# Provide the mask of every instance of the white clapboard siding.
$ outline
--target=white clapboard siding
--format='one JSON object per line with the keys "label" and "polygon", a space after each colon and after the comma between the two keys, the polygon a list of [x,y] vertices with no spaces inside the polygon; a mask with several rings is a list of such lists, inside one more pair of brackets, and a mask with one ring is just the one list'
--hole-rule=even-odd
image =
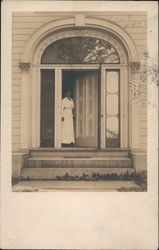
{"label": "white clapboard siding", "polygon": [[13,92],[12,94],[12,98],[15,100],[19,100],[21,95],[21,93],[19,92]]}
{"label": "white clapboard siding", "polygon": [[24,41],[28,40],[28,39],[30,36],[30,34],[22,34],[16,35],[18,34],[14,35],[14,33],[12,37],[13,39],[12,40],[13,42],[18,41]]}
{"label": "white clapboard siding", "polygon": [[[13,129],[20,129],[20,121],[12,121],[12,123]],[[21,130],[19,130],[19,131],[20,131]]]}
{"label": "white clapboard siding", "polygon": [[144,122],[147,121],[147,114],[145,113],[141,113],[140,116],[140,122]]}
{"label": "white clapboard siding", "polygon": [[147,129],[147,124],[144,120],[144,122],[140,122],[140,124],[139,128],[142,129]]}
{"label": "white clapboard siding", "polygon": [[17,90],[17,92],[21,91],[21,79],[17,79],[19,78],[15,79],[12,81],[12,89],[15,93]]}
{"label": "white clapboard siding", "polygon": [[[21,58],[21,55],[22,57],[21,53],[14,53],[12,56],[12,60],[19,60],[20,62]],[[19,68],[19,67],[18,66],[18,68]]]}
{"label": "white clapboard siding", "polygon": [[12,79],[15,80],[21,80],[21,78],[20,69],[18,73],[16,72],[12,72]]}
{"label": "white clapboard siding", "polygon": [[47,22],[49,22],[55,19],[56,18],[52,15],[53,16],[43,16],[45,17],[41,16],[42,17],[34,16],[23,16],[23,20],[22,17],[15,17],[14,15],[14,22],[15,24],[24,23],[32,23],[37,24]]}
{"label": "white clapboard siding", "polygon": [[21,72],[19,67],[19,63],[17,66],[13,66],[12,68],[12,72],[15,76],[15,74],[19,74],[20,76]]}
{"label": "white clapboard siding", "polygon": [[141,34],[145,36],[146,36],[147,30],[147,28],[145,27],[133,27],[129,28],[126,28],[126,31],[130,34],[131,34],[132,37],[134,33],[135,34],[137,35],[138,34],[142,35]]}
{"label": "white clapboard siding", "polygon": [[147,140],[147,136],[140,135],[140,143],[145,144],[146,146]]}
{"label": "white clapboard siding", "polygon": [[18,54],[19,52],[21,55],[24,49],[23,47],[14,47],[13,45],[12,50],[12,54],[15,55],[13,54]]}
{"label": "white clapboard siding", "polygon": [[20,114],[12,114],[12,120],[15,121],[19,121],[20,119]]}
{"label": "white clapboard siding", "polygon": [[19,136],[20,138],[20,133],[19,129],[14,128],[16,129],[13,128],[12,132],[12,136]]}
{"label": "white clapboard siding", "polygon": [[[63,13],[61,12],[62,13],[58,12],[44,12],[40,11],[42,12],[14,12],[13,14],[13,18],[18,17],[24,17],[22,18],[29,17],[37,17],[39,18],[44,17],[49,18],[47,17],[52,17],[53,19],[58,17],[59,19],[59,17],[63,18]],[[66,12],[65,14],[66,18],[68,16],[72,16],[75,14],[72,12]],[[141,13],[143,13],[142,11]]]}
{"label": "white clapboard siding", "polygon": [[24,47],[24,45],[26,41],[13,41],[12,43],[14,48],[19,47],[25,48]]}
{"label": "white clapboard siding", "polygon": [[20,141],[20,135],[12,135],[12,142],[17,143],[21,142]]}
{"label": "white clapboard siding", "polygon": [[15,68],[13,72],[15,72],[16,69],[16,73],[18,70],[20,73],[19,64],[20,58],[19,60],[15,59],[17,60],[12,60],[12,66],[15,67]]}
{"label": "white clapboard siding", "polygon": [[29,29],[25,28],[26,29],[20,28],[14,28],[13,31],[13,37],[17,35],[30,35],[37,30],[35,29],[37,28],[27,28]]}
{"label": "white clapboard siding", "polygon": [[12,99],[12,107],[20,107],[21,101],[22,100]]}
{"label": "white clapboard siding", "polygon": [[36,23],[32,22],[23,22],[15,23],[14,21],[13,25],[13,29],[16,28],[16,29],[19,28],[23,28],[24,29],[26,28],[29,29],[27,28],[34,29],[36,28],[36,29],[43,25],[45,23],[41,22]]}
{"label": "white clapboard siding", "polygon": [[146,132],[147,128],[141,128],[140,131],[140,135],[144,137],[146,134]]}
{"label": "white clapboard siding", "polygon": [[[12,107],[12,115],[15,114],[19,114],[20,116],[20,107],[17,107],[13,109]],[[14,129],[14,128],[13,127],[13,129]],[[19,132],[20,132],[20,131],[19,130]]]}
{"label": "white clapboard siding", "polygon": [[145,40],[146,42],[147,38],[147,35],[145,34],[137,34],[133,33],[132,35],[131,33],[131,37],[135,40]]}

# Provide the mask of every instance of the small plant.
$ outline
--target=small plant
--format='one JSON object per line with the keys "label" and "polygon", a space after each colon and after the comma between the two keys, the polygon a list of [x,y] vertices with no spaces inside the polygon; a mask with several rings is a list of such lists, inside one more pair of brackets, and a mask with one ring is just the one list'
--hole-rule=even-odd
{"label": "small plant", "polygon": [[90,175],[83,173],[82,175],[78,175],[74,176],[70,175],[67,173],[65,175],[61,176],[56,176],[55,180],[72,181],[100,181],[117,180],[131,180],[135,181],[135,180],[137,177],[136,173],[133,173],[129,174],[128,170],[126,173],[122,174],[119,175],[115,173],[109,174],[102,174],[95,172]]}
{"label": "small plant", "polygon": [[16,185],[20,180],[20,178],[16,177],[18,178],[14,177],[12,177],[12,186]]}

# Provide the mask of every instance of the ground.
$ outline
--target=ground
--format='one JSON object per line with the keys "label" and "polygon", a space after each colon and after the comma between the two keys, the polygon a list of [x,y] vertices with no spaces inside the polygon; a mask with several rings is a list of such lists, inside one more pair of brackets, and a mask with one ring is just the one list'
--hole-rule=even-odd
{"label": "ground", "polygon": [[122,192],[143,191],[147,191],[140,185],[139,185],[133,181],[77,181],[64,181],[44,180],[31,180],[29,181],[21,181],[15,185],[13,187],[13,191],[18,192],[23,192],[50,191],[62,191],[60,190],[69,191],[103,191],[116,192],[114,191]]}
{"label": "ground", "polygon": [[[62,190],[66,191],[70,190],[71,191],[102,191],[133,192],[143,192],[147,191],[147,176],[146,171],[141,172],[143,173],[133,175],[131,176],[120,176],[116,175],[110,176],[113,179],[105,178],[105,180],[101,179],[103,178],[95,178],[94,180],[91,178],[86,180],[82,180],[85,178],[79,178],[76,181],[74,177],[71,181],[69,178],[62,178],[55,180],[23,180],[13,179],[12,182],[13,188],[12,190],[16,192],[27,192],[48,191],[58,191]],[[112,177],[114,176],[114,180]]]}

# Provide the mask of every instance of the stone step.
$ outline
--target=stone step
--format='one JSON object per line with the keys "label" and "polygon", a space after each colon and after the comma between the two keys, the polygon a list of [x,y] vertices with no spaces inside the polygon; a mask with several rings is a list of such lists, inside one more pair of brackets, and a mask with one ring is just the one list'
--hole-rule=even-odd
{"label": "stone step", "polygon": [[115,149],[107,150],[87,149],[82,149],[84,148],[79,149],[79,148],[75,150],[76,149],[72,149],[68,148],[70,149],[45,149],[31,150],[30,153],[30,157],[81,157],[79,158],[86,157],[124,157],[129,156],[129,150],[122,149],[114,150]]}
{"label": "stone step", "polygon": [[90,167],[99,167],[103,168],[108,167],[132,167],[132,159],[128,157],[112,157],[114,158],[108,157],[93,157],[77,158],[71,157],[67,158],[61,157],[52,157],[54,158],[48,157],[49,158],[43,157],[32,157],[26,160],[24,166],[28,168],[51,168],[62,167],[66,168],[71,167],[77,168]]}
{"label": "stone step", "polygon": [[134,168],[66,168],[24,168],[22,169],[21,178],[24,179],[36,180],[40,179],[51,180],[59,179],[59,177],[62,177],[67,175],[77,177],[83,176],[83,174],[90,176],[91,176],[96,173],[98,175],[110,175],[115,174],[119,176],[122,175],[130,175],[136,172]]}

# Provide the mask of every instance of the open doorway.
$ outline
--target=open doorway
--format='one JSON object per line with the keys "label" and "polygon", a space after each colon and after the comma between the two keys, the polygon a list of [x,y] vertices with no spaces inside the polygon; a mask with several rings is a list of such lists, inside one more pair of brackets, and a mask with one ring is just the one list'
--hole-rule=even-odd
{"label": "open doorway", "polygon": [[[88,70],[90,71],[82,70],[63,70],[62,75],[62,104],[65,98],[65,106],[62,107],[66,112],[65,114],[69,121],[66,126],[65,125],[65,120],[62,120],[62,146],[69,147],[98,147],[98,72],[94,70]],[[71,118],[71,113],[67,112],[67,104],[70,104],[72,114]],[[69,90],[70,100],[72,99],[73,105],[68,101],[66,101]],[[74,137],[72,140],[72,134],[73,133]],[[68,119],[69,113],[70,117]],[[64,127],[66,128],[64,132]],[[63,140],[64,136],[66,138]],[[71,139],[68,137],[71,136]]]}

